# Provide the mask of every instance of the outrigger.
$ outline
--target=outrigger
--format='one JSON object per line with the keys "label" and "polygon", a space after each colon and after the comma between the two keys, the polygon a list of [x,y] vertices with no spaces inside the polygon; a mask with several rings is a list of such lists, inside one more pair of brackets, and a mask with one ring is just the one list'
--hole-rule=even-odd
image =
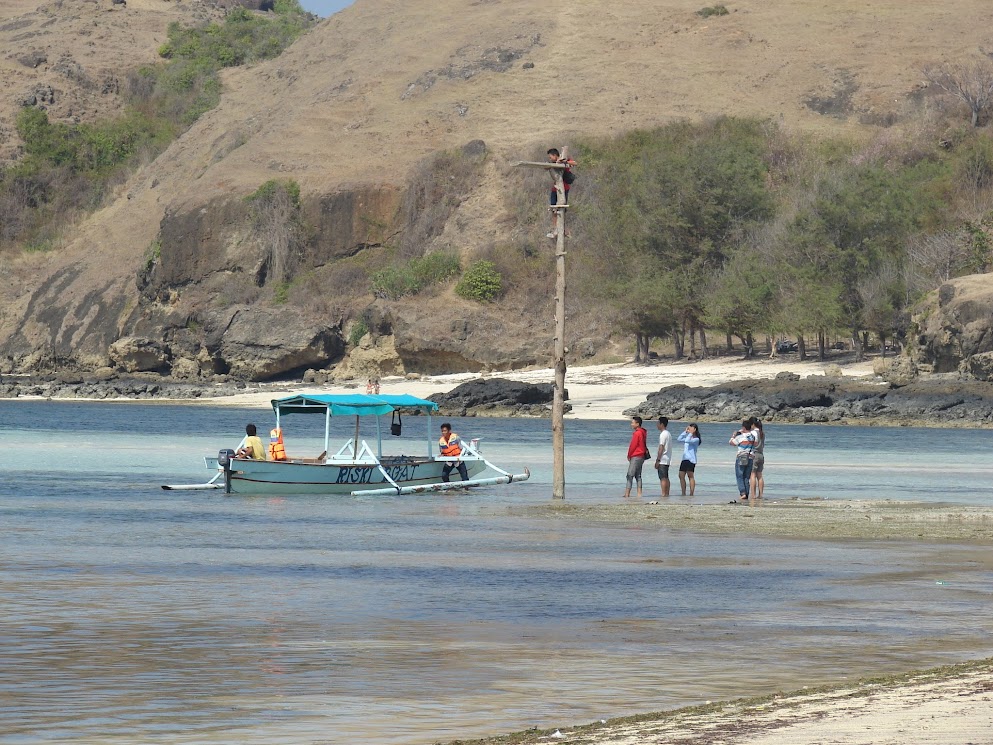
{"label": "outrigger", "polygon": [[[284,460],[257,460],[236,458],[233,450],[223,449],[214,457],[204,457],[207,468],[216,472],[211,480],[202,484],[161,486],[167,490],[223,490],[229,494],[260,495],[400,495],[526,481],[531,475],[526,467],[523,474],[512,474],[492,464],[480,454],[479,440],[462,441],[462,452],[457,458],[437,455],[431,414],[439,409],[436,403],[409,395],[299,395],[271,401],[276,419],[276,430],[281,431],[281,419],[288,414],[324,415],[325,419],[324,452],[315,458],[288,457]],[[425,455],[383,455],[382,416],[391,415],[391,434],[400,435],[402,424],[396,420],[405,410],[426,414],[427,450]],[[355,416],[355,432],[329,457],[332,417]],[[447,463],[460,461],[465,464],[470,478],[465,481],[442,481],[442,470]],[[376,452],[360,437],[361,417],[374,417],[376,422]],[[485,478],[474,478],[488,468],[501,475]]]}

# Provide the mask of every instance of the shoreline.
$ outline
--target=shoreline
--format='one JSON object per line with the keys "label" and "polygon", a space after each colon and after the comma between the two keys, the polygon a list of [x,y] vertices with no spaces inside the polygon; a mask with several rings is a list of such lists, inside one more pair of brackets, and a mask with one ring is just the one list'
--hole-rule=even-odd
{"label": "shoreline", "polygon": [[[895,388],[873,374],[872,362],[848,363],[770,359],[713,358],[705,360],[641,364],[615,363],[572,368],[567,378],[568,405],[565,421],[620,420],[637,413],[649,420],[664,414],[674,421],[731,422],[753,414],[766,421],[784,424],[814,423],[847,426],[955,428],[993,428],[993,385],[943,376],[924,377]],[[143,377],[86,383],[5,376],[0,382],[0,400],[48,400],[161,403],[268,408],[271,399],[300,394],[337,394],[365,392],[363,383],[310,384],[299,382],[254,383],[166,381]],[[502,379],[530,384],[552,384],[554,370],[543,368],[489,374],[459,373],[430,376],[392,376],[381,379],[381,392],[391,394],[405,393],[423,398],[448,393],[465,382]],[[449,407],[443,416],[463,416],[548,418],[550,405],[521,407],[484,403],[468,410]]]}
{"label": "shoreline", "polygon": [[657,712],[651,712],[571,727],[541,730],[535,729],[480,739],[450,741],[446,745],[537,745],[545,742],[581,745],[641,745],[645,743],[722,743],[738,745],[797,745],[825,741],[837,745],[877,745],[890,742],[923,745],[942,743],[993,743],[993,657],[888,676],[861,678],[854,682],[809,688]]}

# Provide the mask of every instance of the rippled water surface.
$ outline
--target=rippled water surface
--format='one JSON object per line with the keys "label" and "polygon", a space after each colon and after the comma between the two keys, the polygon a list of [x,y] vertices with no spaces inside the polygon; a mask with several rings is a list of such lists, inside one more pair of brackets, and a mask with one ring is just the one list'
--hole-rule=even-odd
{"label": "rippled water surface", "polygon": [[[0,741],[7,743],[430,743],[534,726],[555,726],[993,654],[989,553],[964,546],[786,541],[744,536],[703,536],[633,525],[604,526],[506,515],[501,505],[542,503],[549,498],[550,457],[547,421],[456,420],[462,436],[483,436],[484,452],[506,468],[532,467],[532,481],[463,496],[262,499],[159,490],[158,484],[205,481],[201,456],[236,443],[247,420],[269,429],[270,411],[160,405],[0,402],[0,518],[3,528],[0,558]],[[771,426],[767,450],[768,496],[930,500],[985,504],[991,496],[993,431]],[[616,501],[622,489],[629,427],[622,421],[568,423],[568,498],[574,502]],[[704,425],[697,502],[720,502],[734,495],[728,425]],[[288,451],[315,455],[323,448],[321,423],[286,420]],[[409,417],[405,433],[420,433],[427,422]]]}

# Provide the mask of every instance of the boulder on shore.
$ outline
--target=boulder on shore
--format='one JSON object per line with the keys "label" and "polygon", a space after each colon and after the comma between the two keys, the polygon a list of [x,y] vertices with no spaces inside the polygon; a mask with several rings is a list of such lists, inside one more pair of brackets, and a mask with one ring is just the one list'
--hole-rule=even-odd
{"label": "boulder on shore", "polygon": [[150,339],[139,337],[123,337],[112,344],[109,349],[109,356],[114,366],[127,373],[142,372],[163,372],[167,369],[170,355],[167,349],[160,343]]}
{"label": "boulder on shore", "polygon": [[[555,386],[550,383],[532,384],[500,378],[470,380],[446,393],[433,394],[427,398],[439,404],[442,415],[459,416],[550,416]],[[570,411],[572,406],[566,405],[565,410]]]}

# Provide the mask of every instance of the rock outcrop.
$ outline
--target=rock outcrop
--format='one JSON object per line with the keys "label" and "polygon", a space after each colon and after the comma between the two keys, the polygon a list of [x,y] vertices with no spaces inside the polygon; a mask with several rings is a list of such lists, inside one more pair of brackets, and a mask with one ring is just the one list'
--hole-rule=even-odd
{"label": "rock outcrop", "polygon": [[961,372],[982,380],[991,380],[990,355],[993,350],[993,273],[956,278],[943,284],[918,307],[913,319],[917,329],[916,339],[911,349],[911,359],[917,366],[935,373]]}
{"label": "rock outcrop", "polygon": [[109,356],[114,366],[127,373],[152,371],[157,372],[164,372],[168,370],[169,353],[163,345],[153,340],[134,337],[124,337],[114,342],[109,349]]}
{"label": "rock outcrop", "polygon": [[958,375],[923,378],[904,386],[858,382],[813,375],[800,380],[751,380],[705,388],[682,385],[671,386],[649,395],[645,403],[624,412],[625,416],[638,415],[651,420],[662,416],[685,421],[738,421],[745,417],[757,416],[764,421],[794,423],[901,424],[921,424],[943,426],[977,426],[993,424],[993,384],[959,379]]}
{"label": "rock outcrop", "polygon": [[438,307],[431,304],[401,303],[390,309],[389,316],[393,331],[396,351],[406,370],[426,374],[441,374],[454,371],[478,372],[488,370],[519,369],[550,361],[551,337],[538,332],[539,322],[494,313],[491,308],[459,300],[445,300],[445,313],[438,313]]}
{"label": "rock outcrop", "polygon": [[228,396],[243,392],[244,384],[222,383],[208,387],[163,381],[159,379],[151,380],[131,378],[115,378],[105,379],[106,376],[97,374],[84,376],[0,376],[0,398],[39,397],[58,399],[88,399],[97,400],[118,399],[141,400],[192,400],[207,396],[211,397]]}
{"label": "rock outcrop", "polygon": [[[550,416],[554,392],[554,384],[532,384],[500,378],[470,380],[446,393],[433,394],[427,398],[439,404],[441,414],[449,416]],[[571,410],[571,405],[565,404],[566,411]]]}
{"label": "rock outcrop", "polygon": [[216,369],[238,379],[257,381],[263,381],[293,374],[302,374],[306,369],[323,367],[340,358],[345,346],[339,328],[310,322],[300,314],[287,311],[281,312],[277,323],[271,314],[260,308],[243,308],[226,317],[220,317],[208,328],[205,345]]}

